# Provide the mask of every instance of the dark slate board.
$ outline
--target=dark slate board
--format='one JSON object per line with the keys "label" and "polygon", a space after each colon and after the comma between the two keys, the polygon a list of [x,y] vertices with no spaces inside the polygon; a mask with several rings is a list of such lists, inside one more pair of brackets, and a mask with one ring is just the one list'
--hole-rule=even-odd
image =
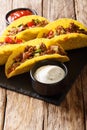
{"label": "dark slate board", "polygon": [[64,64],[66,65],[68,69],[68,73],[66,87],[67,85],[65,92],[60,95],[53,97],[44,97],[39,95],[33,90],[31,82],[30,74],[28,73],[23,74],[13,77],[9,79],[6,78],[4,71],[4,66],[1,66],[0,69],[0,87],[3,87],[10,90],[18,92],[22,94],[24,94],[38,99],[43,100],[47,102],[55,105],[59,105],[65,97],[67,93],[70,89],[72,85],[85,65],[87,64],[87,48],[81,48],[83,49],[78,49],[70,51],[67,52],[68,56],[70,57],[70,61]]}

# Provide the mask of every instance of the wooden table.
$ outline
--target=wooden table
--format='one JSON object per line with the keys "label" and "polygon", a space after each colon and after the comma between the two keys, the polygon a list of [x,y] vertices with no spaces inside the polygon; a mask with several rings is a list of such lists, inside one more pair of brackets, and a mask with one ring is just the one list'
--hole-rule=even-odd
{"label": "wooden table", "polygon": [[[27,96],[1,88],[0,89],[0,130],[87,130],[87,99],[86,101],[87,95],[87,66],[85,66],[76,80],[72,86],[71,90],[69,92],[64,100],[61,104],[60,106],[56,106]],[[67,17],[79,20],[81,22],[87,25],[87,0],[36,0],[0,0],[0,35],[6,26],[4,18],[7,11],[8,11],[14,8],[23,7],[29,7],[35,9],[39,15],[41,15],[47,18],[51,21],[61,17]]]}

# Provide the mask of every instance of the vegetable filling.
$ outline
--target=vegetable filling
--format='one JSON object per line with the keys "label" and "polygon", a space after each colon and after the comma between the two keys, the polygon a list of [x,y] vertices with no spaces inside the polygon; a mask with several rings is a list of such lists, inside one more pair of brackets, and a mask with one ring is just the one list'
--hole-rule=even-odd
{"label": "vegetable filling", "polygon": [[69,27],[67,28],[62,27],[64,26],[57,26],[55,29],[55,31],[50,30],[47,34],[45,32],[43,35],[44,38],[50,38],[48,39],[55,37],[53,36],[58,36],[63,34],[76,33],[81,33],[87,35],[87,31],[83,30],[85,29],[80,29],[79,26],[75,25],[74,23],[70,23]]}
{"label": "vegetable filling", "polygon": [[40,21],[39,19],[32,19],[32,21],[27,23],[28,24],[20,24],[20,25],[16,27],[12,27],[9,31],[8,29],[8,36],[16,35],[18,33],[27,29],[37,27],[43,27],[47,25],[49,23],[45,20]]}
{"label": "vegetable filling", "polygon": [[29,59],[31,59],[35,57],[46,55],[52,54],[56,54],[65,55],[66,54],[62,49],[60,46],[56,45],[52,45],[47,48],[45,44],[43,43],[42,43],[37,46],[26,46],[23,52],[24,53],[21,53],[13,59],[14,61],[10,68],[8,70],[8,74],[15,70],[16,68],[17,67],[22,63]]}
{"label": "vegetable filling", "polygon": [[23,42],[21,39],[15,38],[17,37],[12,38],[8,36],[6,37],[4,42],[0,42],[0,46],[8,44],[19,44]]}

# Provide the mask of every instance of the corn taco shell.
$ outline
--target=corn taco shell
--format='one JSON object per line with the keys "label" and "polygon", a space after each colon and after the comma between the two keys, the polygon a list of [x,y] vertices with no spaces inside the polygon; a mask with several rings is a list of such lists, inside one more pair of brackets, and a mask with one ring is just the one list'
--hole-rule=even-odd
{"label": "corn taco shell", "polygon": [[0,46],[0,65],[4,65],[6,62],[8,58],[14,49],[15,49],[19,46],[21,45],[15,45],[17,44],[12,45],[11,43],[11,45],[9,44],[10,45]]}
{"label": "corn taco shell", "polygon": [[13,37],[15,36],[19,39],[25,40],[26,41],[36,38],[37,35],[43,27],[49,23],[49,22],[46,18],[36,15],[31,15],[29,16],[24,16],[12,22],[5,30],[2,35],[3,36],[12,36],[10,37],[14,36]]}
{"label": "corn taco shell", "polygon": [[70,50],[80,48],[87,47],[87,36],[83,34],[78,34],[74,33],[71,35],[72,34],[61,35],[58,37],[54,37],[56,38],[52,39],[52,41],[57,42],[62,46],[64,50]]}
{"label": "corn taco shell", "polygon": [[[52,42],[49,41],[51,40],[43,39],[34,39],[36,40],[32,40],[26,43],[27,44],[22,44],[22,46],[21,46],[15,50],[13,52],[9,57],[6,63],[5,68],[5,73],[7,77],[8,78],[9,78],[16,75],[21,74],[25,72],[28,72],[32,66],[33,65],[37,62],[43,60],[48,59],[52,59],[54,58],[58,60],[59,61],[64,62],[69,60],[69,58],[67,57],[65,52],[61,46],[56,43]],[[32,50],[34,51],[31,51]]]}
{"label": "corn taco shell", "polygon": [[66,18],[60,18],[62,19],[55,20],[55,21],[50,23],[43,29],[42,30],[37,36],[38,38],[42,38],[40,37],[51,39],[56,41],[60,44],[61,44],[64,49],[67,50],[75,49],[83,47],[87,47],[87,27],[84,26],[84,25],[77,21],[72,19]]}

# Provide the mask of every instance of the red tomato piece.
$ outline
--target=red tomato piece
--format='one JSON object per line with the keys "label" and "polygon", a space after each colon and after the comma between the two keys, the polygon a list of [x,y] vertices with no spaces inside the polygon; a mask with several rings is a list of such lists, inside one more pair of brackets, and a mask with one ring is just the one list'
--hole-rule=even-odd
{"label": "red tomato piece", "polygon": [[22,43],[22,40],[20,39],[16,39],[16,41],[14,42],[18,43]]}
{"label": "red tomato piece", "polygon": [[31,22],[28,22],[27,25],[29,27],[35,26],[35,24],[32,20]]}
{"label": "red tomato piece", "polygon": [[5,39],[6,44],[7,43],[11,43],[10,44],[14,43],[13,39],[7,36]]}

